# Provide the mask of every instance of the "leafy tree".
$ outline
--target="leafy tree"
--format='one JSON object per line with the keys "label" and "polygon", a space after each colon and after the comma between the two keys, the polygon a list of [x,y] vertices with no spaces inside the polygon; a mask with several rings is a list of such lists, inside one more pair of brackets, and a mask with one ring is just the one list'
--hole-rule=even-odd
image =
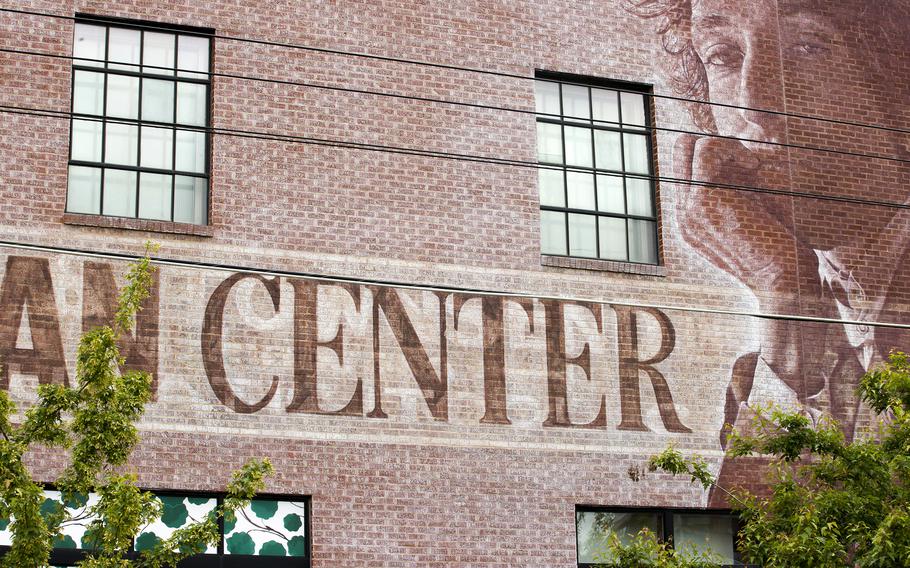
{"label": "leafy tree", "polygon": [[727,457],[761,456],[770,459],[770,493],[759,496],[743,489],[718,487],[704,460],[697,456],[687,458],[671,447],[650,460],[649,468],[687,476],[707,489],[714,486],[728,493],[730,502],[741,518],[743,526],[739,539],[739,548],[748,562],[768,568],[841,568],[846,566],[869,568],[910,566],[910,361],[904,353],[893,353],[888,363],[866,374],[861,380],[859,390],[862,399],[879,417],[876,431],[847,443],[839,425],[831,418],[814,425],[805,414],[773,408],[757,414],[753,434],[746,435],[731,433]]}
{"label": "leafy tree", "polygon": [[[6,392],[0,393],[0,519],[9,519],[13,543],[0,565],[17,568],[46,566],[55,541],[64,542],[60,526],[70,518],[64,505],[45,499],[43,486],[33,480],[22,458],[33,445],[70,450],[70,462],[56,483],[64,503],[84,503],[87,495],[94,492],[100,500],[89,508],[88,544],[93,549],[80,565],[87,568],[114,568],[136,566],[155,568],[170,566],[220,540],[218,518],[232,521],[236,512],[245,507],[264,484],[264,477],[273,473],[269,460],[251,460],[234,473],[222,506],[206,518],[183,527],[134,559],[128,559],[134,536],[161,514],[161,503],[150,493],[137,489],[135,476],[123,469],[140,436],[134,423],[141,417],[151,392],[151,375],[140,371],[118,372],[124,361],[117,348],[117,340],[124,331],[131,329],[142,301],[148,296],[153,269],[148,255],[130,266],[126,285],[121,291],[113,325],[96,328],[83,335],[78,346],[74,388],[52,383],[38,387],[38,402],[29,408],[18,425],[12,420],[17,410]],[[148,244],[147,254],[156,249]]]}
{"label": "leafy tree", "polygon": [[645,528],[632,537],[630,541],[624,543],[614,531],[609,534],[606,551],[594,556],[598,566],[606,567],[639,568],[715,568],[719,563],[709,551],[698,551],[693,548],[684,550],[677,550],[668,543],[658,541],[657,537],[649,529]]}

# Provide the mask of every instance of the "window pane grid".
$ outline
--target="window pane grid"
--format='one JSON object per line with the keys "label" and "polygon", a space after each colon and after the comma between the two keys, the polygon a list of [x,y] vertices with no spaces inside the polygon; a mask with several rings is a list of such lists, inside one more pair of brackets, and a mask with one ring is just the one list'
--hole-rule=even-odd
{"label": "window pane grid", "polygon": [[[210,53],[210,37],[165,29],[148,31],[137,26],[76,23],[74,43],[73,94],[69,165],[78,175],[70,180],[66,211],[201,224],[207,224],[209,160]],[[100,124],[100,155],[95,149],[92,122]],[[189,181],[181,186],[189,189],[180,200],[176,198],[178,177]],[[127,179],[131,181],[129,195],[123,193]],[[178,63],[185,60],[186,72],[179,71]],[[86,203],[85,199],[96,199],[98,203]],[[191,207],[186,212],[179,207]]]}
{"label": "window pane grid", "polygon": [[548,206],[541,206],[541,211],[551,211],[595,215],[599,218],[614,218],[636,220],[649,221],[653,222],[654,218],[649,216],[625,215],[620,213],[602,212],[595,212],[591,210],[585,209],[570,208],[554,206]]}
{"label": "window pane grid", "polygon": [[141,167],[131,166],[113,163],[107,163],[102,165],[95,162],[79,160],[70,160],[69,165],[96,169],[100,171],[103,170],[120,170],[136,172],[144,172],[156,174],[170,174],[196,178],[204,180],[207,179],[206,175],[198,172],[148,167]]}
{"label": "window pane grid", "polygon": [[[169,81],[179,80],[181,83],[209,85],[210,81],[206,78],[186,76],[180,75],[178,80],[171,75],[150,75],[139,71],[140,65],[124,64],[111,64],[106,68],[91,66],[77,60],[73,65],[73,69],[79,71],[89,71],[101,74],[102,73],[132,77],[147,77],[160,80]],[[207,75],[207,72],[193,73],[200,76]],[[151,69],[159,67],[146,65],[144,67]]]}
{"label": "window pane grid", "polygon": [[[649,124],[646,93],[628,93],[604,87],[594,87],[543,80],[536,85],[539,141],[539,161],[563,179],[563,196],[561,203],[553,198],[551,177],[539,176],[539,180],[548,180],[547,188],[541,187],[541,211],[564,213],[564,243],[553,242],[552,232],[541,233],[543,253],[652,264],[657,264],[657,225]],[[593,244],[589,242],[592,217],[595,237]],[[556,145],[556,136],[561,136],[561,145]]]}

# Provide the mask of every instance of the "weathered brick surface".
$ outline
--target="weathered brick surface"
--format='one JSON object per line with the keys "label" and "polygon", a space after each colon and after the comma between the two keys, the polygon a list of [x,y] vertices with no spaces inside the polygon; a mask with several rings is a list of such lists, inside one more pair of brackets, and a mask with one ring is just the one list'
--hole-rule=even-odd
{"label": "weathered brick surface", "polygon": [[[540,256],[537,174],[533,168],[229,136],[212,137],[211,225],[203,228],[65,214],[69,125],[67,119],[0,112],[0,241],[111,253],[139,253],[151,237],[169,259],[374,281],[527,294],[527,305],[403,288],[319,286],[286,276],[240,279],[215,300],[233,271],[175,266],[161,267],[157,329],[158,394],[143,420],[143,443],[133,459],[142,483],[151,488],[218,490],[246,456],[270,456],[278,469],[269,492],[312,496],[313,566],[572,566],[575,562],[573,511],[576,505],[700,507],[709,497],[684,481],[651,474],[635,484],[626,473],[669,442],[707,456],[721,468],[721,425],[746,419],[729,411],[728,388],[734,363],[761,352],[752,383],[734,403],[780,402],[832,412],[861,427],[871,418],[840,400],[868,364],[908,342],[901,329],[879,328],[863,351],[858,326],[780,323],[749,316],[758,312],[907,323],[906,255],[909,115],[906,43],[892,32],[910,26],[905,9],[883,1],[848,18],[837,9],[821,9],[829,28],[793,24],[787,11],[762,0],[748,10],[730,2],[719,14],[741,23],[771,5],[774,18],[759,30],[738,25],[764,43],[724,40],[747,48],[739,93],[708,65],[712,101],[889,126],[890,130],[716,108],[717,133],[891,157],[880,159],[676,133],[710,131],[682,101],[655,97],[655,150],[658,175],[815,194],[797,197],[662,182],[659,189],[662,267]],[[0,6],[71,16],[84,13],[214,28],[219,35],[304,45],[530,76],[538,69],[653,84],[656,93],[674,94],[675,59],[666,53],[654,21],[633,15],[622,2],[463,2],[33,1],[1,0]],[[534,115],[218,76],[214,77],[213,127],[534,162],[536,158]],[[72,379],[74,347],[90,305],[106,296],[86,285],[89,262],[108,263],[116,274],[123,263],[0,246],[0,365],[9,358],[8,389],[20,403],[30,401],[40,377]],[[534,110],[532,81],[216,38],[213,70],[217,73]],[[65,111],[70,109],[70,60],[0,52],[0,106]],[[72,52],[72,20],[0,11],[0,48],[69,56]],[[844,292],[820,284],[818,252],[836,254]],[[37,452],[31,459],[36,475],[49,481],[61,467],[60,456]],[[343,360],[329,343],[342,325]],[[725,470],[730,479],[755,481],[742,471]],[[838,311],[837,299],[853,301],[854,311]],[[212,339],[220,339],[221,359],[212,354]],[[696,28],[696,48],[707,41]]]}

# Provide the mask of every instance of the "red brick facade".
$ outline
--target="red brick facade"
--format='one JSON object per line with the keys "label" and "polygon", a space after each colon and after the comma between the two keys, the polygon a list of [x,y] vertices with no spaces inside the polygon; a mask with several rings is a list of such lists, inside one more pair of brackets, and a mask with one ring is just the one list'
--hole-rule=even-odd
{"label": "red brick facade", "polygon": [[[266,2],[2,0],[0,18],[0,145],[0,386],[27,402],[39,381],[72,379],[75,342],[87,321],[102,321],[121,262],[106,255],[140,254],[147,239],[161,243],[161,257],[181,262],[160,266],[158,291],[130,343],[128,363],[157,371],[157,395],[142,421],[143,441],[133,460],[145,487],[215,491],[247,457],[268,456],[277,467],[268,492],[311,496],[312,566],[575,566],[575,505],[705,507],[709,496],[686,481],[652,473],[635,483],[627,473],[669,443],[722,464],[720,434],[724,422],[745,423],[748,405],[772,401],[836,415],[852,433],[868,422],[852,393],[858,377],[894,347],[908,348],[904,328],[843,324],[857,320],[906,325],[910,116],[905,3],[827,9],[827,2],[670,2]],[[23,109],[70,112],[73,24],[77,13],[214,29],[210,213],[208,226],[66,214],[69,118],[18,114]],[[783,114],[689,105],[673,98],[653,97],[655,174],[664,178],[701,180],[702,184],[658,183],[660,266],[541,256],[537,170],[524,163],[485,163],[424,154],[432,152],[536,163],[534,76],[537,69],[653,85],[653,93],[777,111]],[[411,149],[423,155],[227,135],[223,129]],[[50,481],[61,467],[58,456],[42,453],[33,456],[34,475]],[[349,52],[441,64],[444,68],[336,53]],[[521,110],[498,110],[404,98],[419,97]],[[335,50],[324,52],[244,41],[258,40]],[[403,95],[396,97],[320,88],[315,85]],[[762,318],[758,314],[806,317],[812,322]],[[62,248],[96,252],[96,257],[60,252]]]}

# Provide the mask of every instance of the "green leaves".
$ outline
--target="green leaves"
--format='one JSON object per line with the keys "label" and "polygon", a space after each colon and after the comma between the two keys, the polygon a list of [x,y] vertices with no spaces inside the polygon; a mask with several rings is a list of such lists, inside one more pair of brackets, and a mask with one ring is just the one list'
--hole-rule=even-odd
{"label": "green leaves", "polygon": [[66,447],[70,442],[70,436],[63,419],[64,413],[71,411],[79,401],[78,392],[63,385],[55,384],[48,384],[38,386],[38,393],[39,403],[26,411],[25,420],[21,428],[16,432],[15,437],[24,444],[39,443],[49,446]]}
{"label": "green leaves", "polygon": [[156,536],[145,537],[142,544],[142,553],[135,563],[136,566],[152,568],[173,567],[183,559],[205,550],[207,546],[214,545],[219,541],[220,535],[215,515],[209,515],[198,521],[187,524],[175,530],[169,537],[162,539]]}
{"label": "green leaves", "polygon": [[607,551],[595,556],[598,568],[614,567],[619,568],[716,568],[721,561],[708,551],[698,551],[693,549],[677,550],[665,542],[659,542],[655,534],[645,528],[632,537],[630,542],[624,544],[616,533],[609,533]]}
{"label": "green leaves", "polygon": [[675,475],[689,475],[691,481],[700,483],[706,490],[715,483],[713,476],[709,471],[707,462],[702,458],[698,456],[689,459],[685,459],[681,454],[672,447],[669,447],[660,454],[652,457],[649,461],[649,470],[652,471],[659,469]]}
{"label": "green leaves", "polygon": [[41,514],[41,506],[44,502],[43,490],[29,478],[21,461],[9,468],[18,472],[14,477],[2,479],[7,488],[2,492],[2,501],[5,505],[4,510],[5,516],[12,517],[10,527],[13,537],[10,549],[2,560],[2,566],[7,567],[34,566],[42,566],[47,564],[52,544],[52,539],[56,537],[60,517],[49,515],[48,520]]}
{"label": "green leaves", "polygon": [[872,370],[861,379],[859,391],[862,400],[880,415],[889,410],[896,413],[906,413],[910,407],[910,360],[903,352],[893,352],[889,358],[889,364]]}
{"label": "green leaves", "polygon": [[[860,382],[860,396],[880,417],[878,430],[847,443],[839,425],[832,419],[821,419],[814,426],[808,414],[772,408],[757,413],[751,436],[732,432],[728,444],[728,458],[758,455],[772,458],[771,495],[765,499],[739,490],[732,501],[743,523],[738,545],[747,561],[768,568],[841,568],[848,565],[865,568],[887,568],[909,565],[910,551],[910,361],[904,353],[892,353],[888,364],[867,373]],[[670,448],[651,459],[650,467],[678,475],[686,475],[706,488],[713,486],[720,489],[699,456],[687,458]]]}
{"label": "green leaves", "polygon": [[0,390],[0,432],[8,438],[13,429],[8,417],[16,411],[16,407],[10,398],[8,392]]}
{"label": "green leaves", "polygon": [[119,557],[131,550],[133,537],[139,532],[141,528],[157,518],[160,510],[157,499],[151,493],[139,490],[135,485],[135,475],[110,475],[97,487],[99,502],[90,510],[95,519],[90,525],[100,556]]}
{"label": "green leaves", "polygon": [[145,257],[132,264],[127,274],[128,285],[121,290],[114,325],[118,333],[132,328],[135,316],[141,309],[141,303],[149,296],[149,292],[152,282],[152,273],[154,269],[151,265],[151,255],[159,250],[159,245],[151,242],[146,242],[146,253]]}
{"label": "green leaves", "polygon": [[252,499],[264,486],[264,478],[274,472],[273,467],[268,459],[259,460],[251,459],[244,464],[241,468],[233,473],[232,480],[228,486],[221,513],[225,519],[225,523],[234,523],[237,512],[248,505]]}
{"label": "green leaves", "polygon": [[[162,523],[169,527],[179,527],[166,539],[146,537],[143,541],[142,553],[136,565],[151,568],[173,567],[182,559],[199,552],[209,545],[216,545],[221,538],[221,532],[218,525],[218,518],[223,517],[227,533],[235,521],[237,512],[250,505],[251,498],[264,487],[264,477],[272,473],[273,469],[269,461],[252,459],[233,474],[232,480],[228,487],[228,493],[219,509],[199,521],[186,523],[188,514],[183,498],[163,498],[163,512]],[[232,553],[252,554],[254,552],[241,552],[256,548],[252,540],[246,533],[238,533],[226,539],[225,544],[227,550]],[[265,510],[270,509],[267,504]]]}
{"label": "green leaves", "polygon": [[905,508],[891,510],[876,529],[872,538],[872,546],[869,552],[869,565],[886,566],[897,566],[906,565],[910,556],[910,512]]}

